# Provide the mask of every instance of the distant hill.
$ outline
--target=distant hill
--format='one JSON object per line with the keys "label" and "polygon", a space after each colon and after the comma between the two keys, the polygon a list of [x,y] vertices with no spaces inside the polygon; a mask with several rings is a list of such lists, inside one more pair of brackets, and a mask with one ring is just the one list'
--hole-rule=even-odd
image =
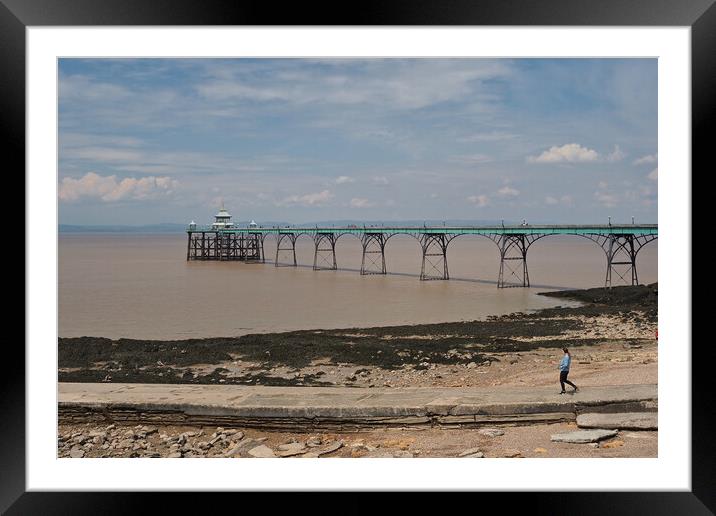
{"label": "distant hill", "polygon": [[60,224],[58,227],[59,233],[180,233],[186,231],[187,224],[163,223],[159,224],[145,225],[140,226],[122,225],[76,225]]}
{"label": "distant hill", "polygon": [[[444,224],[448,226],[485,226],[502,224],[500,220],[400,220],[396,221],[364,220],[348,219],[346,220],[332,220],[298,224],[292,224],[288,222],[270,221],[256,221],[259,226],[268,227],[283,226],[301,227],[305,228],[318,226],[327,227],[333,226],[344,227],[351,225],[361,226],[396,226],[419,227],[424,225],[431,226],[440,226]],[[188,224],[166,223],[145,225],[79,225],[59,224],[59,233],[182,233],[186,231]],[[240,227],[246,227],[250,221],[234,221]],[[516,224],[516,221],[506,221],[505,225]]]}

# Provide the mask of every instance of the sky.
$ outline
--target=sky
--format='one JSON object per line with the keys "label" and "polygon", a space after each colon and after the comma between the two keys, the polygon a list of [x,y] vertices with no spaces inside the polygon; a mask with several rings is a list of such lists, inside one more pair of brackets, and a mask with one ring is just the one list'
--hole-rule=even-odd
{"label": "sky", "polygon": [[592,223],[657,222],[657,59],[390,59],[72,59],[59,59],[58,195],[60,224],[106,224],[209,223],[223,202],[237,223],[278,221],[298,224],[334,220],[500,220],[536,223]]}

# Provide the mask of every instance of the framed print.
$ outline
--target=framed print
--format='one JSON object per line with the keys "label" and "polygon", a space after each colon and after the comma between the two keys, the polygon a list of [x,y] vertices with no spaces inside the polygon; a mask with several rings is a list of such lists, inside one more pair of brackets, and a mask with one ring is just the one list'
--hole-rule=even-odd
{"label": "framed print", "polygon": [[599,4],[552,1],[522,3],[366,4],[354,20],[312,7],[271,12],[260,6],[153,2],[131,10],[132,4],[5,1],[0,5],[4,142],[26,169],[26,340],[4,377],[1,506],[10,513],[75,512],[86,507],[142,507],[134,491],[478,491],[499,497],[520,495],[526,503],[584,513],[625,512],[709,514],[714,508],[713,447],[706,419],[713,413],[706,366],[712,353],[691,342],[691,168],[704,166],[714,93],[714,2]]}

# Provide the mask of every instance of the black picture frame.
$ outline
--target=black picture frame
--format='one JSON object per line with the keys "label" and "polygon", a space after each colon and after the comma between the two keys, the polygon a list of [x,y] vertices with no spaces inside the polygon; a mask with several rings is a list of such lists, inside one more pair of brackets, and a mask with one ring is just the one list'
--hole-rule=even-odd
{"label": "black picture frame", "polygon": [[[4,155],[15,157],[16,169],[25,165],[25,29],[30,26],[185,25],[419,25],[470,26],[474,25],[531,26],[691,26],[692,46],[692,170],[713,168],[712,159],[708,160],[714,126],[714,94],[716,87],[716,0],[528,0],[362,1],[353,10],[340,3],[287,3],[279,8],[272,3],[255,1],[115,0],[0,0],[0,115]],[[491,501],[514,508],[516,503],[526,505],[533,514],[713,514],[716,506],[715,442],[708,425],[714,414],[712,374],[707,369],[713,362],[713,346],[707,341],[692,349],[692,491],[686,492],[480,493],[480,506],[488,507]],[[93,513],[116,514],[149,509],[147,498],[161,497],[164,511],[208,508],[200,497],[172,493],[140,496],[134,493],[77,493],[25,492],[25,353],[17,344],[0,379],[0,510],[9,514],[64,514]],[[222,499],[213,494],[212,505]]]}

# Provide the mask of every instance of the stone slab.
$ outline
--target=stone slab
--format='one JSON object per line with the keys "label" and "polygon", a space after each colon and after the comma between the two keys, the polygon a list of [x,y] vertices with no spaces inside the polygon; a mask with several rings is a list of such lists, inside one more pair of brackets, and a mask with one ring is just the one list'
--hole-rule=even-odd
{"label": "stone slab", "polygon": [[594,429],[592,430],[581,430],[557,434],[553,434],[551,437],[551,441],[555,442],[572,443],[590,443],[597,442],[601,440],[616,436],[618,432],[614,430],[598,429]]}
{"label": "stone slab", "polygon": [[147,384],[59,383],[59,420],[76,422],[101,418],[123,422],[191,424],[216,424],[222,426],[273,427],[280,428],[388,426],[404,426],[448,424],[514,423],[553,420],[575,419],[577,414],[606,411],[623,412],[621,408],[636,404],[657,403],[657,386],[652,384],[591,387],[584,387],[574,395],[560,396],[553,387],[446,388],[440,387],[363,389],[339,387],[285,387]]}
{"label": "stone slab", "polygon": [[578,415],[576,420],[577,424],[580,428],[601,428],[631,430],[658,430],[658,414],[655,412],[629,412],[627,413],[586,413]]}

